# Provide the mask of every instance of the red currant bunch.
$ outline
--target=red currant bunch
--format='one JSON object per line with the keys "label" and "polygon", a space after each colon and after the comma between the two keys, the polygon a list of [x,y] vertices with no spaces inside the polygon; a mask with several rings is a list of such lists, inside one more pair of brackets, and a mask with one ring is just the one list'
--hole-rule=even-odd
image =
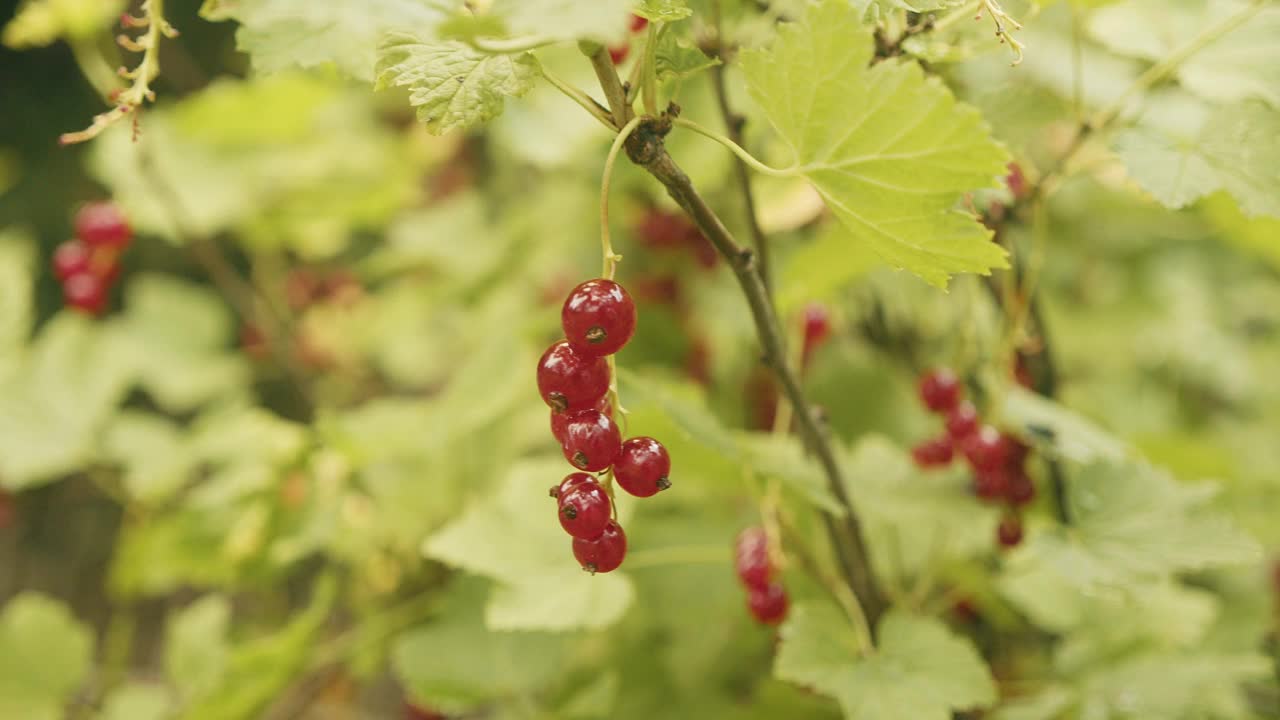
{"label": "red currant bunch", "polygon": [[921,401],[930,411],[944,416],[945,433],[925,440],[912,449],[913,459],[920,468],[935,468],[948,466],[956,456],[963,456],[972,470],[972,491],[977,497],[986,502],[1007,504],[1008,510],[997,531],[997,540],[1002,547],[1013,547],[1021,542],[1023,534],[1018,510],[1035,500],[1035,487],[1025,467],[1030,448],[1017,439],[983,422],[975,406],[963,398],[963,388],[954,372],[944,368],[931,371],[920,380],[919,389]]}
{"label": "red currant bunch", "polygon": [[[610,390],[612,379],[607,358],[625,346],[636,331],[636,308],[625,288],[610,279],[595,279],[580,284],[570,292],[562,307],[561,322],[565,337],[548,348],[537,365],[537,384],[542,398],[551,408],[550,427],[567,461],[580,471],[569,475],[549,493],[557,502],[560,524],[573,539],[573,554],[584,569],[594,574],[612,571],[620,565],[626,552],[626,535],[615,519],[611,480],[631,495],[646,498],[670,487],[670,457],[664,446],[655,439],[641,436],[624,440],[614,418]],[[590,472],[606,472],[606,482],[603,486]]]}
{"label": "red currant bunch", "polygon": [[769,538],[763,528],[757,526],[745,529],[737,537],[735,543],[735,570],[747,593],[748,610],[757,622],[766,625],[777,625],[785,619],[789,606],[789,598],[785,588],[775,576],[776,572],[770,553]]}
{"label": "red currant bunch", "polygon": [[62,284],[65,303],[72,308],[91,315],[98,315],[105,309],[110,289],[119,275],[119,256],[132,239],[132,231],[119,208],[111,202],[96,202],[84,205],[78,212],[74,221],[75,238],[62,243],[55,250],[52,261],[54,273]]}

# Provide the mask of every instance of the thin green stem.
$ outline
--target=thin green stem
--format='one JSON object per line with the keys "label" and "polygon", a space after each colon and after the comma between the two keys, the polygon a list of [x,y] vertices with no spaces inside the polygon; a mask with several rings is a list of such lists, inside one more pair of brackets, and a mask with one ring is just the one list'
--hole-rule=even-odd
{"label": "thin green stem", "polygon": [[627,123],[617,134],[606,158],[601,186],[600,211],[602,253],[603,259],[602,277],[612,279],[615,275],[617,263],[622,257],[615,253],[612,246],[609,225],[609,193],[613,168],[617,158],[627,139],[643,120],[639,115]]}
{"label": "thin green stem", "polygon": [[940,32],[961,21],[975,13],[982,5],[982,0],[972,0],[965,5],[950,12],[933,23],[932,28],[932,32]]}
{"label": "thin green stem", "polygon": [[550,84],[583,108],[612,132],[617,129],[608,110],[591,98],[584,92],[574,87],[549,71],[539,63],[539,71]]}
{"label": "thin green stem", "polygon": [[608,52],[604,47],[597,44],[579,44],[581,48],[587,53],[607,100],[616,127],[623,127],[634,115],[624,89]]}
{"label": "thin green stem", "polygon": [[522,38],[499,39],[483,38],[474,38],[469,42],[473,47],[484,52],[494,54],[515,54],[537,49],[554,43],[554,40],[540,36],[529,36]]}
{"label": "thin green stem", "polygon": [[716,132],[702,126],[692,121],[680,118],[676,118],[671,121],[673,125],[686,128],[715,141],[727,148],[752,169],[763,174],[778,177],[791,177],[797,175],[800,167],[798,164],[787,168],[780,169],[769,166],[758,160],[742,147],[730,139]]}
{"label": "thin green stem", "polygon": [[663,23],[657,22],[651,22],[648,26],[642,64],[642,74],[640,79],[642,86],[642,103],[646,113],[652,116],[657,115],[656,54],[656,48]]}

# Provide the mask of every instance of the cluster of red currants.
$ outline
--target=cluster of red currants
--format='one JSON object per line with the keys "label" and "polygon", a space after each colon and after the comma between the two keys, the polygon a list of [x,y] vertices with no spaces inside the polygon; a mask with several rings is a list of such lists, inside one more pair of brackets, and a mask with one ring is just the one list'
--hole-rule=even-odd
{"label": "cluster of red currants", "polygon": [[[624,62],[630,53],[631,44],[629,39],[618,45],[608,48],[610,58],[614,65],[618,65]],[[646,29],[648,25],[648,20],[642,17],[633,15],[630,24],[630,28],[631,33],[638,33]]]}
{"label": "cluster of red currants", "polygon": [[921,401],[931,411],[945,416],[945,433],[921,443],[911,450],[916,464],[923,468],[943,467],[950,464],[957,454],[963,454],[973,472],[971,488],[977,497],[988,502],[1006,504],[1007,510],[997,530],[998,543],[1004,547],[1014,547],[1022,541],[1023,531],[1019,510],[1034,500],[1035,486],[1026,470],[1029,447],[1013,437],[983,423],[974,405],[963,398],[963,389],[955,373],[945,368],[931,371],[921,379],[919,389]]}
{"label": "cluster of red currants", "polygon": [[785,619],[789,606],[789,598],[785,588],[775,577],[775,569],[770,556],[768,535],[761,527],[749,527],[740,533],[735,542],[735,569],[740,580],[747,591],[747,605],[750,612],[757,621],[766,625],[776,625]]}
{"label": "cluster of red currants", "polygon": [[75,238],[62,243],[55,250],[52,261],[54,273],[62,284],[65,303],[72,308],[93,315],[99,315],[105,308],[111,287],[119,276],[119,256],[132,239],[132,231],[121,211],[115,204],[108,202],[97,202],[84,205],[78,212],[74,221]]}
{"label": "cluster of red currants", "polygon": [[624,287],[609,279],[596,279],[582,283],[571,291],[562,308],[561,319],[566,338],[550,346],[539,361],[536,379],[541,396],[551,408],[551,433],[561,444],[564,457],[581,472],[571,473],[549,493],[556,498],[561,525],[573,538],[573,553],[584,569],[593,573],[614,571],[621,563],[626,551],[626,536],[616,520],[610,493],[588,472],[608,472],[621,488],[636,497],[649,497],[669,487],[670,458],[663,445],[651,437],[633,437],[624,441],[614,420],[610,395],[611,375],[607,357],[621,349],[634,335],[637,309]]}

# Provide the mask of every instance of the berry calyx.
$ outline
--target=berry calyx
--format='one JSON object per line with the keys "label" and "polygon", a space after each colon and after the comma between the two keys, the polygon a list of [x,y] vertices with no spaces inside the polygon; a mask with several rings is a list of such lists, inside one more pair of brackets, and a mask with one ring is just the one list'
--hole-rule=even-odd
{"label": "berry calyx", "polygon": [[766,587],[772,580],[773,569],[771,559],[769,555],[767,534],[762,527],[750,527],[743,530],[738,536],[735,542],[735,569],[740,580],[747,588],[758,589]]}
{"label": "berry calyx", "polygon": [[627,544],[625,534],[621,526],[616,521],[609,520],[600,536],[592,541],[574,537],[572,544],[573,554],[584,570],[592,574],[612,572],[621,565],[626,553]]}
{"label": "berry calyx", "polygon": [[89,272],[92,254],[90,248],[84,243],[78,240],[69,240],[58,245],[53,254],[52,263],[54,272],[59,281],[64,282],[74,275]]}
{"label": "berry calyx", "polygon": [[564,339],[550,346],[540,359],[537,370],[537,382],[540,394],[548,405],[559,412],[570,412],[592,408],[605,396],[609,389],[610,377],[607,361],[601,357],[589,356],[577,350]]}
{"label": "berry calyx", "polygon": [[614,65],[618,65],[624,62],[628,56],[630,51],[630,44],[626,43],[621,45],[608,48],[609,57]]}
{"label": "berry calyx", "polygon": [[977,472],[989,472],[1006,468],[1015,451],[1011,439],[992,426],[985,425],[966,439],[963,444],[963,451],[971,467]]}
{"label": "berry calyx", "polygon": [[945,436],[926,440],[914,447],[911,452],[916,465],[922,468],[928,468],[944,466],[951,462],[954,454],[951,438]]}
{"label": "berry calyx", "polygon": [[959,403],[948,412],[945,422],[947,433],[952,440],[961,441],[968,437],[978,430],[980,423],[980,419],[976,407],[967,400]]}
{"label": "berry calyx", "polygon": [[947,412],[956,406],[960,401],[962,388],[959,379],[954,372],[946,368],[939,368],[928,373],[921,380],[919,386],[919,392],[921,400],[928,409],[937,413]]}
{"label": "berry calyx", "polygon": [[1019,517],[1015,515],[1007,515],[1002,520],[997,529],[997,539],[1000,545],[1005,548],[1011,548],[1020,544],[1023,538],[1023,528],[1022,523]]}
{"label": "berry calyx", "polygon": [[671,462],[668,452],[662,444],[651,437],[642,436],[630,438],[622,443],[620,452],[613,464],[615,479],[620,487],[630,494],[639,497],[649,497],[670,487],[669,475]]}
{"label": "berry calyx", "polygon": [[[550,413],[550,426],[553,437],[562,444],[565,442],[565,433],[569,420],[576,412],[559,412],[553,409]],[[610,418],[613,418],[613,408],[608,396],[600,398],[594,409],[604,414]]]}
{"label": "berry calyx", "polygon": [[128,245],[132,237],[132,231],[120,209],[112,202],[94,202],[82,206],[76,215],[74,222],[75,234],[81,241],[90,246],[122,249]]}
{"label": "berry calyx", "polygon": [[578,351],[595,356],[611,355],[621,349],[633,336],[636,325],[636,310],[633,300],[624,288],[613,280],[595,279],[580,284],[571,291],[562,308],[561,319],[566,338]]}
{"label": "berry calyx", "polygon": [[607,494],[594,480],[589,478],[585,481],[578,481],[558,496],[558,515],[562,526],[567,533],[575,538],[594,540],[601,537],[607,523],[611,520],[612,504]]}
{"label": "berry calyx", "polygon": [[549,493],[550,497],[555,498],[559,498],[574,488],[586,482],[595,482],[595,478],[589,474],[580,472],[576,472],[567,476],[557,485],[551,487]]}
{"label": "berry calyx", "polygon": [[107,296],[106,286],[102,279],[95,275],[88,272],[83,272],[71,276],[63,284],[64,299],[67,305],[80,311],[93,315],[100,314],[105,307]]}
{"label": "berry calyx", "polygon": [[785,619],[789,606],[789,599],[785,589],[781,584],[774,582],[761,588],[753,587],[748,591],[748,609],[757,622],[767,625],[777,625]]}
{"label": "berry calyx", "polygon": [[605,470],[613,464],[621,451],[621,434],[613,420],[603,413],[595,410],[587,410],[576,413],[569,418],[565,427],[562,448],[565,458],[577,469],[593,472]]}

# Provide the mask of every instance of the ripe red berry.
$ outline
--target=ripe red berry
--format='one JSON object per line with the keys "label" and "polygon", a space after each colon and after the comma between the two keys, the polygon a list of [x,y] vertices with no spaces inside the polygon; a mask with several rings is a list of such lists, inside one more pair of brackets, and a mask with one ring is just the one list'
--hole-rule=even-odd
{"label": "ripe red berry", "polygon": [[63,284],[64,299],[67,305],[73,308],[89,314],[96,315],[101,313],[105,307],[107,298],[106,286],[98,276],[87,272],[83,272],[69,277]]}
{"label": "ripe red berry", "polygon": [[573,554],[584,570],[593,574],[610,572],[620,566],[626,553],[627,544],[625,534],[621,526],[616,521],[608,520],[601,535],[596,540],[586,540],[575,537],[572,542]]}
{"label": "ripe red berry", "polygon": [[73,275],[90,271],[91,252],[89,247],[79,240],[68,240],[57,246],[53,255],[52,262],[55,275],[60,281],[64,282]]}
{"label": "ripe red berry", "polygon": [[577,469],[594,472],[605,470],[613,464],[621,451],[621,437],[619,429],[612,419],[597,410],[585,410],[574,414],[568,421],[565,427],[562,448],[565,458]]}
{"label": "ripe red berry", "polygon": [[922,401],[927,408],[934,412],[940,413],[949,411],[959,403],[962,390],[959,379],[953,371],[941,367],[930,372],[921,379],[919,386],[919,393]]}
{"label": "ripe red berry", "polygon": [[1015,199],[1022,199],[1027,196],[1028,190],[1026,178],[1019,164],[1015,162],[1010,162],[1007,167],[1006,184]]}
{"label": "ripe red berry", "polygon": [[614,475],[620,487],[630,494],[639,497],[649,497],[670,487],[669,475],[671,464],[669,454],[661,443],[650,437],[632,437],[622,443],[620,452],[614,463]]}
{"label": "ripe red berry", "polygon": [[630,43],[626,43],[621,45],[609,48],[608,52],[611,60],[614,65],[618,65],[624,62],[628,56],[630,51]]}
{"label": "ripe red berry", "polygon": [[1019,469],[1008,473],[1008,483],[1005,494],[1010,504],[1015,507],[1020,507],[1029,504],[1034,500],[1036,493],[1034,484],[1029,476],[1023,470]]}
{"label": "ripe red berry", "polygon": [[[572,411],[568,412],[559,412],[554,409],[550,411],[550,425],[552,434],[562,445],[565,441],[565,431],[568,425],[569,419],[576,413]],[[613,407],[607,394],[601,398],[594,409],[613,419]]]}
{"label": "ripe red berry", "polygon": [[636,310],[633,300],[624,288],[613,280],[595,279],[580,284],[570,292],[562,308],[561,319],[566,338],[577,350],[592,355],[601,356],[613,354],[622,348],[633,336],[636,325]]}
{"label": "ripe red berry", "polygon": [[544,401],[556,411],[569,412],[593,408],[608,392],[610,377],[607,361],[603,358],[586,355],[576,350],[566,341],[562,340],[552,345],[541,358],[537,370],[537,385]]}
{"label": "ripe red berry", "polygon": [[980,425],[980,419],[976,407],[968,401],[962,401],[948,412],[945,423],[948,436],[955,441],[961,441],[974,433]]}
{"label": "ripe red berry", "polygon": [[950,463],[953,457],[953,447],[950,438],[944,436],[926,440],[915,446],[912,450],[912,456],[918,467],[925,468],[944,466]]}
{"label": "ripe red berry", "polygon": [[645,29],[649,23],[648,19],[637,15],[632,15],[629,28],[632,33],[636,33]]}
{"label": "ripe red berry", "polygon": [[748,590],[748,608],[755,619],[760,623],[767,625],[775,625],[780,623],[785,619],[789,606],[789,600],[785,588],[779,583],[774,582],[761,588],[753,587]]}
{"label": "ripe red berry", "polygon": [[987,501],[994,501],[1006,498],[1009,491],[1009,474],[1004,467],[990,470],[975,471],[971,481],[971,487],[976,497]]}
{"label": "ripe red berry", "polygon": [[568,475],[558,484],[550,488],[549,495],[553,498],[559,498],[574,488],[584,483],[588,482],[595,483],[595,479],[592,475],[580,472],[576,472]]}
{"label": "ripe red berry", "polygon": [[639,240],[647,246],[656,249],[672,249],[682,247],[687,244],[690,233],[697,231],[683,215],[654,208],[644,212],[635,228],[635,232]]}
{"label": "ripe red berry", "polygon": [[82,206],[75,217],[74,224],[76,236],[87,245],[121,249],[127,246],[132,237],[132,231],[119,208],[111,202],[94,202]]}
{"label": "ripe red berry", "polygon": [[1000,545],[1006,548],[1011,548],[1020,544],[1023,538],[1023,528],[1022,523],[1019,517],[1015,515],[1007,515],[1002,520],[997,529],[997,538]]}
{"label": "ripe red berry", "polygon": [[750,527],[743,530],[738,536],[735,542],[735,568],[741,582],[749,588],[760,589],[766,587],[772,579],[773,569],[769,554],[767,533],[760,527]]}
{"label": "ripe red berry", "polygon": [[607,494],[593,479],[571,483],[568,488],[559,494],[557,500],[560,523],[567,533],[576,538],[590,540],[599,539],[612,515],[612,504]]}
{"label": "ripe red berry", "polygon": [[825,307],[821,304],[813,303],[806,307],[804,313],[804,335],[802,351],[802,366],[807,365],[813,354],[830,336],[831,330],[829,314]]}
{"label": "ripe red berry", "polygon": [[1015,451],[1012,440],[992,426],[984,425],[963,441],[962,449],[972,468],[978,472],[991,471],[1006,468]]}

